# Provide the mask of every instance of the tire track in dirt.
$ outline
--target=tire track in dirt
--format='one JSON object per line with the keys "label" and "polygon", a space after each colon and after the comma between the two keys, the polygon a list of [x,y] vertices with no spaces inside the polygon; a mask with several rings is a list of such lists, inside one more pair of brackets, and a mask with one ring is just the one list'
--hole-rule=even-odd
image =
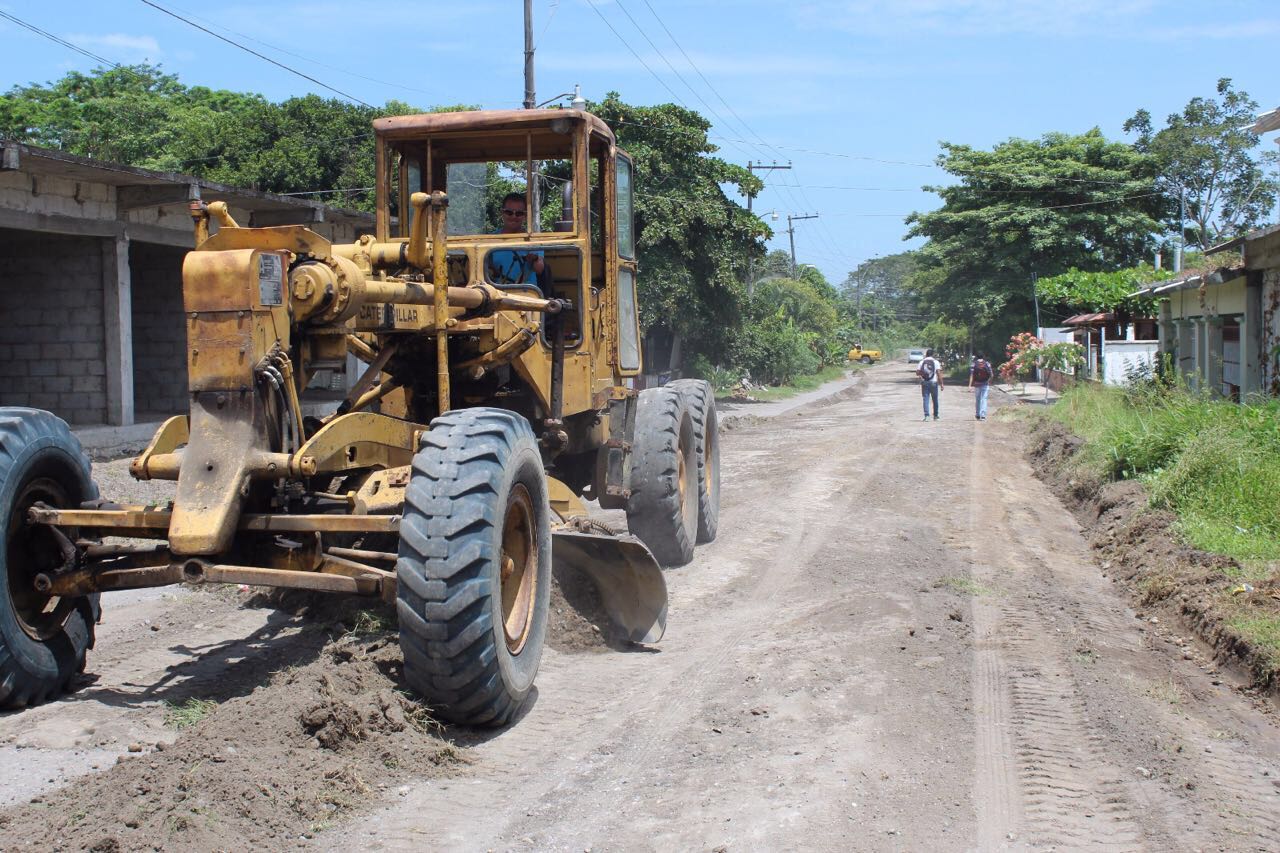
{"label": "tire track in dirt", "polygon": [[[1000,529],[1015,529],[1008,521],[1007,490],[1000,488],[986,451],[984,431],[978,430],[970,446],[970,504],[966,522],[971,551],[986,557],[972,562],[972,577],[979,587],[973,606],[975,626],[974,707],[978,738],[977,769],[980,848],[993,849],[1014,840],[1034,845],[1061,845],[1071,849],[1142,849],[1143,836],[1126,795],[1122,776],[1107,760],[1104,744],[1091,731],[1062,650],[1034,605],[1029,608],[1021,586],[1037,558],[1015,539],[993,544],[982,519],[986,513],[1000,516]],[[1007,584],[1021,587],[990,602],[991,593]]]}
{"label": "tire track in dirt", "polygon": [[[1151,743],[1187,743],[1173,752],[1184,769],[1140,785],[1135,782],[1121,783],[1136,799],[1141,798],[1148,835],[1165,836],[1162,846],[1184,847],[1221,844],[1222,838],[1257,839],[1256,849],[1280,850],[1280,787],[1274,784],[1275,775],[1259,774],[1260,757],[1247,749],[1248,740],[1222,737],[1224,721],[1238,718],[1230,695],[1206,696],[1202,702],[1185,701],[1184,675],[1171,666],[1163,681],[1153,683],[1141,676],[1146,667],[1134,666],[1130,675],[1132,689],[1148,707],[1147,730]],[[1122,611],[1088,607],[1072,613],[1075,629],[1089,655],[1096,638],[1105,638],[1106,652],[1136,659],[1151,656],[1151,649],[1127,639],[1135,634],[1133,620],[1122,616]],[[1092,600],[1103,583],[1098,575],[1063,582],[1074,560],[1089,560],[1089,553],[1066,555],[1047,553],[1022,533],[1015,533],[1014,538],[1033,558],[1030,564],[1045,589],[1060,590],[1076,602]],[[1011,509],[1013,531],[1048,529],[1055,525],[1075,528],[1071,518],[1048,513],[1043,506],[1022,504]],[[1045,595],[1037,603],[1037,610],[1051,619],[1060,611],[1061,601]],[[1187,824],[1188,799],[1209,811],[1208,820]],[[1150,774],[1157,762],[1140,755],[1132,759]],[[1101,741],[1096,718],[1091,721],[1092,738]],[[1112,709],[1096,701],[1097,714],[1107,715]],[[1007,478],[996,478],[1004,490],[1011,488]],[[1179,713],[1171,714],[1162,705],[1176,704]],[[1259,740],[1276,740],[1273,732]]]}
{"label": "tire track in dirt", "polygon": [[[371,847],[425,841],[451,849],[477,847],[476,827],[485,826],[482,836],[497,846],[531,840],[538,847],[558,849],[599,834],[602,824],[622,816],[640,778],[662,764],[654,758],[690,721],[696,709],[719,697],[726,670],[749,633],[782,617],[776,599],[828,540],[831,520],[781,514],[755,519],[731,518],[744,510],[727,493],[724,511],[739,549],[751,556],[735,562],[731,574],[719,568],[713,577],[697,558],[692,566],[667,573],[673,596],[670,631],[656,660],[644,653],[595,657],[550,655],[539,678],[540,688],[570,706],[557,711],[537,706],[511,729],[470,751],[477,762],[526,769],[506,774],[501,784],[490,778],[442,781],[410,794],[402,807],[383,812],[367,823],[377,831]],[[833,429],[822,454],[838,463],[822,473],[794,468],[789,445],[812,439],[818,430],[848,424],[849,413],[836,405],[800,422],[792,414],[770,422],[770,452],[736,456],[724,479],[748,490],[768,482],[795,507],[821,506],[840,515],[879,472],[901,437],[852,455],[845,440]],[[493,826],[493,803],[514,787],[527,805],[522,816],[503,826]],[[427,811],[441,817],[422,830],[407,816]],[[754,427],[737,432],[733,441],[747,443],[764,431]],[[336,850],[351,835],[324,840]],[[612,835],[615,844],[627,836]]]}

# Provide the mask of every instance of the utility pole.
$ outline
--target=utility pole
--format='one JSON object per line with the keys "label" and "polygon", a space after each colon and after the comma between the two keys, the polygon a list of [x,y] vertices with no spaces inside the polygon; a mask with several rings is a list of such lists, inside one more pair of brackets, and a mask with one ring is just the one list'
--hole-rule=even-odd
{"label": "utility pole", "polygon": [[[525,57],[524,70],[524,86],[525,90],[523,108],[530,110],[535,109],[537,105],[535,89],[534,62],[534,48],[532,4],[533,0],[524,0],[524,53]],[[538,186],[538,170],[534,164],[530,162],[528,172],[530,182],[527,191],[529,215],[525,225],[532,231],[540,231],[540,194]]]}
{"label": "utility pole", "polygon": [[1178,244],[1175,251],[1174,262],[1174,273],[1180,272],[1182,267],[1185,237],[1185,222],[1186,214],[1185,187],[1180,187],[1180,210]]}
{"label": "utility pole", "polygon": [[791,215],[787,215],[788,225],[788,232],[790,240],[791,268],[792,277],[795,278],[797,274],[797,269],[794,240],[794,229],[793,222],[802,220],[819,218],[819,214]]}
{"label": "utility pole", "polygon": [[[1036,329],[1036,336],[1039,337],[1042,331],[1039,306],[1038,301],[1038,273],[1033,271],[1031,275],[1031,279],[1033,291],[1033,298],[1035,307]],[[1034,369],[1034,376],[1037,381],[1041,380],[1038,364]],[[970,347],[971,353],[973,348],[973,328],[971,323],[970,336]]]}
{"label": "utility pole", "polygon": [[1033,291],[1033,298],[1035,306],[1036,330],[1037,336],[1039,336],[1041,329],[1040,311],[1038,301],[1038,274],[1033,271],[1031,276]]}
{"label": "utility pole", "polygon": [[524,73],[525,93],[523,105],[525,109],[535,109],[536,101],[534,77],[534,49],[532,15],[532,0],[524,0],[524,52],[525,56]]}
{"label": "utility pole", "polygon": [[[788,170],[792,168],[791,164],[781,165],[775,163],[771,164],[757,164],[749,161],[747,167],[750,173],[754,174],[754,171]],[[747,286],[748,298],[753,297],[754,287],[754,257],[748,257]],[[751,214],[754,194],[747,193],[747,212]]]}

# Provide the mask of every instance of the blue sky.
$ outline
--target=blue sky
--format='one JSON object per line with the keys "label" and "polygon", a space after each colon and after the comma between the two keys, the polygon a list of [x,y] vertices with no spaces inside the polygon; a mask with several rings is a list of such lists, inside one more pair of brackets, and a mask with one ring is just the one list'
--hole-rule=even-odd
{"label": "blue sky", "polygon": [[[797,260],[817,265],[835,284],[864,259],[904,250],[904,215],[937,207],[937,198],[919,187],[946,179],[932,164],[942,140],[986,148],[1007,139],[1100,128],[1108,138],[1124,139],[1121,124],[1140,107],[1150,110],[1158,123],[1195,96],[1212,96],[1217,78],[1230,77],[1266,110],[1280,105],[1274,46],[1280,42],[1280,3],[1259,1],[1165,2],[1154,0],[801,0],[790,2],[674,0],[534,0],[539,101],[581,85],[588,99],[615,90],[631,103],[682,102],[713,120],[712,134],[727,160],[792,162],[792,170],[769,173],[754,209],[781,215],[818,213],[820,218],[795,223]],[[397,98],[423,107],[460,102],[515,109],[523,99],[523,0],[220,3],[156,0],[157,4],[370,104]],[[0,10],[113,62],[157,61],[188,84],[262,93],[272,99],[325,90],[137,1],[53,2],[0,1]],[[89,58],[0,18],[0,86],[49,81],[96,64]],[[780,230],[771,247],[788,247]]]}

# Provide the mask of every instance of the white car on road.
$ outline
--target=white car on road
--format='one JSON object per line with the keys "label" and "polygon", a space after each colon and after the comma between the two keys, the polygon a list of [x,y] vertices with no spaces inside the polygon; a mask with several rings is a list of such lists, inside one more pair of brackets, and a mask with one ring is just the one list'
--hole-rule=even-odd
{"label": "white car on road", "polygon": [[908,364],[916,364],[921,362],[925,356],[925,349],[909,349],[907,357]]}

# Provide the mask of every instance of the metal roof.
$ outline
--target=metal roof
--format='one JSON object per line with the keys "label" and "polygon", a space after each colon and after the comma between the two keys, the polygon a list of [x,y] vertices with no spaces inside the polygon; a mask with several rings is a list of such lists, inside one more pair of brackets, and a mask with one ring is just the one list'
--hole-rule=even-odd
{"label": "metal roof", "polygon": [[1084,313],[1073,316],[1061,322],[1063,326],[1069,326],[1092,325],[1109,322],[1115,316],[1109,312],[1096,312],[1094,313]]}
{"label": "metal roof", "polygon": [[1261,134],[1276,130],[1280,130],[1280,108],[1277,108],[1258,115],[1254,124],[1247,129],[1254,134]]}

